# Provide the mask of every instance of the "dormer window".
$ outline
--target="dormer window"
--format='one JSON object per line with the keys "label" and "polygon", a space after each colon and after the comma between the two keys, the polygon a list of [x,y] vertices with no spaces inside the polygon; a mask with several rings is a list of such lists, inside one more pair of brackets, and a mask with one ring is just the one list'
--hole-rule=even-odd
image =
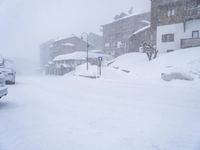
{"label": "dormer window", "polygon": [[175,15],[175,9],[169,9],[167,13],[167,16],[170,17]]}
{"label": "dormer window", "polygon": [[199,31],[193,31],[192,34],[192,38],[199,38]]}

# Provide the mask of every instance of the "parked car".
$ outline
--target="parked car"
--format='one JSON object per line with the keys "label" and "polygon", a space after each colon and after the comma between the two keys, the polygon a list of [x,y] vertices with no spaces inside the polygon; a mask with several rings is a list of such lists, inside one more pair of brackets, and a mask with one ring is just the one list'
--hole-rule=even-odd
{"label": "parked car", "polygon": [[7,87],[5,85],[5,76],[3,72],[0,72],[0,98],[2,98],[2,97],[7,95],[8,93]]}
{"label": "parked car", "polygon": [[6,84],[15,84],[16,72],[14,68],[14,62],[13,64],[12,60],[2,58],[4,59],[0,60],[0,72],[2,72],[5,76],[5,80]]}

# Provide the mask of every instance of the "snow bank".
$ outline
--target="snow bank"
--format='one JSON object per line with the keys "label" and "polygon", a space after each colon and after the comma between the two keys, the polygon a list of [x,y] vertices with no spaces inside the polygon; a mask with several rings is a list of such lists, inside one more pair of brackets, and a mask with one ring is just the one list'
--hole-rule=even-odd
{"label": "snow bank", "polygon": [[88,71],[86,68],[86,63],[77,67],[76,66],[76,70],[72,73],[74,74],[72,75],[85,77],[92,78],[97,78],[99,75],[97,70],[98,70],[97,66],[95,66],[88,64]]}
{"label": "snow bank", "polygon": [[200,77],[200,47],[196,47],[198,48],[192,48],[179,50],[171,53],[166,54],[161,56],[155,60],[149,63],[148,67],[151,67],[152,71],[160,75],[162,73],[168,73],[177,72],[191,76],[195,77],[193,78]]}
{"label": "snow bank", "polygon": [[187,76],[191,76],[195,79],[200,78],[200,47],[195,47],[197,48],[191,48],[179,50],[170,53],[164,54],[160,56],[156,59],[150,62],[148,60],[146,54],[142,53],[129,53],[121,56],[115,59],[113,63],[110,66],[116,69],[125,70],[130,71],[130,74],[137,76],[137,79],[141,78],[142,79],[151,79],[149,80],[155,79],[159,79],[161,78],[161,74],[164,73],[169,74],[174,72],[183,74],[187,74]]}
{"label": "snow bank", "polygon": [[135,70],[133,69],[137,66],[145,63],[148,62],[148,58],[147,58],[146,54],[142,53],[137,53],[138,52],[134,53],[130,53],[120,56],[113,60],[113,64],[112,62],[110,66],[117,69],[128,70],[130,71]]}

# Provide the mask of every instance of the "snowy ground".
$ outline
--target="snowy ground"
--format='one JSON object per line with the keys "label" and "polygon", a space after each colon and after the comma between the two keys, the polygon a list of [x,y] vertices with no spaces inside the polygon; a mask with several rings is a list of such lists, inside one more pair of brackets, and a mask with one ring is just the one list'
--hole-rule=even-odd
{"label": "snowy ground", "polygon": [[78,77],[67,76],[63,77],[39,77],[18,77],[17,85],[9,87],[9,94],[0,104],[0,150],[64,150],[68,149],[73,150],[109,150],[113,149],[118,150],[131,150],[135,149],[142,150],[169,150],[173,149],[180,150],[200,150],[200,93],[200,86],[191,82],[182,82],[176,81],[172,83],[159,82],[154,84],[125,80],[97,79],[97,80]]}
{"label": "snowy ground", "polygon": [[[123,59],[113,65],[119,64],[119,69],[115,69],[111,67],[102,69],[103,77],[95,79],[84,78],[70,74],[63,77],[27,76],[18,77],[16,85],[9,86],[9,95],[0,100],[0,150],[200,150],[200,81],[199,77],[200,51],[195,50],[193,51],[184,51],[170,54],[159,58],[151,63],[139,64],[134,67],[127,68],[125,64],[130,64],[129,60],[123,63]],[[191,81],[184,81],[174,80],[171,82],[166,82],[160,79],[160,73],[164,71],[175,71],[185,71],[195,76],[195,80]],[[122,71],[124,66],[132,72],[129,73]],[[173,55],[181,55],[178,53],[183,53],[180,58]],[[165,61],[168,57],[171,61]]]}

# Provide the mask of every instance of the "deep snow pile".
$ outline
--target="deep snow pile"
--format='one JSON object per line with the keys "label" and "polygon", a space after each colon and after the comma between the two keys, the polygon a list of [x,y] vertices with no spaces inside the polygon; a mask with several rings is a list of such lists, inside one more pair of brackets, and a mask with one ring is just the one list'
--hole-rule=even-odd
{"label": "deep snow pile", "polygon": [[179,50],[170,53],[164,54],[160,56],[156,59],[150,62],[147,61],[147,57],[145,54],[139,53],[132,53],[126,54],[115,59],[115,62],[110,66],[113,67],[118,68],[121,70],[125,69],[130,71],[131,74],[135,74],[138,78],[147,79],[157,79],[161,78],[161,74],[164,73],[171,73],[176,72],[174,73],[179,73],[196,78],[200,78],[200,47],[195,47],[197,48],[191,48]]}
{"label": "deep snow pile", "polygon": [[88,64],[88,71],[86,68],[86,63],[85,63],[81,65],[76,67],[75,71],[72,72],[73,75],[78,76],[82,76],[95,78],[98,77],[99,73],[98,72],[98,67],[94,65]]}
{"label": "deep snow pile", "polygon": [[192,48],[179,50],[162,56],[155,60],[151,62],[149,66],[152,66],[154,71],[157,73],[161,73],[161,72],[165,73],[174,72],[181,72],[181,73],[190,75],[198,78],[199,76],[200,78],[200,47],[196,47],[198,48]]}
{"label": "deep snow pile", "polygon": [[88,70],[86,70],[86,63],[76,67],[75,71],[71,72],[70,74],[66,74],[66,76],[72,76],[70,75],[77,76],[92,78],[96,78],[94,79],[98,78],[106,80],[111,80],[115,81],[120,80],[125,80],[125,82],[128,78],[132,78],[132,76],[128,76],[127,73],[115,69],[110,67],[106,67],[106,63],[103,63],[102,66],[101,70],[101,74],[100,76],[100,71],[99,66],[88,64]]}
{"label": "deep snow pile", "polygon": [[133,53],[128,53],[120,56],[113,60],[111,64],[109,65],[112,67],[117,69],[117,68],[125,70],[134,70],[135,67],[142,64],[149,61],[148,60],[148,59],[145,53],[140,53],[137,52]]}

